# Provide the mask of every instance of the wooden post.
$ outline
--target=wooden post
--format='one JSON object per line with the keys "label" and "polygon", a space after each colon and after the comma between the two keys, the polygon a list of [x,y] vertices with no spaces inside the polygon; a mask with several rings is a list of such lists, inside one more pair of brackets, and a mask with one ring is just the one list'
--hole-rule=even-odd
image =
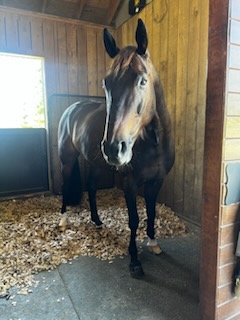
{"label": "wooden post", "polygon": [[216,292],[218,271],[218,254],[219,218],[221,195],[221,180],[223,131],[225,100],[226,68],[227,48],[228,12],[228,4],[229,0],[210,0],[209,15],[208,69],[207,86],[206,120],[205,135],[204,171],[203,178],[203,193],[202,216],[201,256],[200,277],[200,293],[201,315],[201,320],[212,320],[216,319]]}

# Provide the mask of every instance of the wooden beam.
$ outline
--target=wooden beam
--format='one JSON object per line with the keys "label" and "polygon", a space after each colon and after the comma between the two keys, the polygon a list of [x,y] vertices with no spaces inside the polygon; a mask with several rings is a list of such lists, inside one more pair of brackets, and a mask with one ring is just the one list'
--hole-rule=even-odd
{"label": "wooden beam", "polygon": [[114,16],[120,4],[121,0],[114,0],[110,2],[109,7],[107,11],[107,14],[106,19],[107,25],[111,25],[109,24],[111,23]]}
{"label": "wooden beam", "polygon": [[81,17],[81,15],[83,11],[83,9],[86,3],[86,0],[79,0],[78,6],[76,14],[76,19],[80,19]]}
{"label": "wooden beam", "polygon": [[48,1],[49,0],[43,0],[42,9],[42,13],[45,13]]}
{"label": "wooden beam", "polygon": [[228,10],[229,0],[210,0],[209,13],[208,61],[207,91],[206,112],[204,160],[203,183],[202,220],[201,247],[200,282],[200,296],[201,320],[218,319],[216,312],[218,269],[219,224],[220,216],[221,190],[221,178],[224,118],[225,98],[226,72],[228,21]]}

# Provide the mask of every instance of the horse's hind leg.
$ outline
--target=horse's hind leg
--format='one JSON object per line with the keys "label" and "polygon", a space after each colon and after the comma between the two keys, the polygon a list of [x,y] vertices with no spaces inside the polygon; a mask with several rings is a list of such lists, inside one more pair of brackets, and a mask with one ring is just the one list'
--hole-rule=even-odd
{"label": "horse's hind leg", "polygon": [[70,191],[70,184],[71,176],[74,165],[74,161],[71,161],[63,164],[62,162],[62,177],[63,181],[62,186],[62,205],[61,209],[62,217],[61,219],[58,227],[60,231],[64,231],[66,229],[67,223],[67,217],[66,208],[69,203]]}
{"label": "horse's hind leg", "polygon": [[156,213],[156,202],[158,194],[162,184],[163,180],[153,180],[155,181],[150,181],[145,183],[144,186],[144,195],[146,204],[147,218],[148,216],[147,223],[147,234],[149,238],[147,245],[150,252],[154,253],[155,254],[159,254],[161,253],[161,249],[158,244],[156,239],[155,238],[154,224]]}
{"label": "horse's hind leg", "polygon": [[90,167],[88,177],[87,184],[88,196],[91,214],[91,220],[95,223],[97,227],[101,227],[103,223],[102,222],[99,217],[97,209],[96,201],[97,183],[98,178],[99,174],[98,169],[94,167]]}
{"label": "horse's hind leg", "polygon": [[60,149],[61,170],[62,176],[62,205],[61,212],[63,215],[60,222],[59,226],[59,230],[63,231],[66,229],[67,221],[66,209],[67,205],[75,205],[80,203],[82,194],[81,181],[78,160],[78,154],[70,144],[68,147],[63,148],[63,145]]}

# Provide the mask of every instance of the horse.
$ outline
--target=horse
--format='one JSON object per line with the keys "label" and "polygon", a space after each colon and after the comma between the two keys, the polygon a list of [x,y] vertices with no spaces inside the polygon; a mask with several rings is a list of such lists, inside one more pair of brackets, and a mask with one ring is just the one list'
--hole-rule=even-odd
{"label": "horse", "polygon": [[112,63],[103,81],[103,87],[105,91],[105,103],[90,101],[77,102],[66,109],[59,122],[58,139],[58,147],[61,164],[62,180],[62,218],[59,225],[64,231],[66,224],[66,206],[79,204],[82,195],[80,171],[78,161],[79,156],[83,157],[89,165],[89,174],[87,180],[87,188],[91,214],[91,218],[98,228],[103,225],[98,214],[96,202],[97,183],[99,176],[107,170],[115,170],[122,178],[124,195],[128,210],[130,234],[130,238],[128,250],[130,255],[130,262],[129,269],[132,277],[139,278],[145,274],[138,256],[136,241],[136,234],[139,222],[136,203],[139,187],[143,187],[147,214],[147,231],[148,241],[147,245],[150,251],[159,255],[161,251],[154,234],[154,224],[157,198],[164,179],[174,164],[175,150],[172,134],[170,116],[165,101],[164,94],[160,79],[155,68],[151,62],[148,50],[148,38],[146,28],[143,21],[139,18],[135,35],[137,46],[129,45],[120,50],[117,45],[114,38],[106,27],[103,31],[103,38],[106,51],[112,59]]}

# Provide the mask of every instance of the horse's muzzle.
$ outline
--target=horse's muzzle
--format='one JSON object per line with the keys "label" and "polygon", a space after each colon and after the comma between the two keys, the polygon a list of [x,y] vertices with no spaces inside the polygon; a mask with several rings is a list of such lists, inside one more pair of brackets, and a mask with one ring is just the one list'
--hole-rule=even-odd
{"label": "horse's muzzle", "polygon": [[124,141],[118,141],[116,140],[110,143],[106,140],[102,140],[102,150],[103,156],[106,162],[110,165],[116,166],[120,166],[126,164],[131,160],[132,155],[131,146],[129,149],[129,145]]}

